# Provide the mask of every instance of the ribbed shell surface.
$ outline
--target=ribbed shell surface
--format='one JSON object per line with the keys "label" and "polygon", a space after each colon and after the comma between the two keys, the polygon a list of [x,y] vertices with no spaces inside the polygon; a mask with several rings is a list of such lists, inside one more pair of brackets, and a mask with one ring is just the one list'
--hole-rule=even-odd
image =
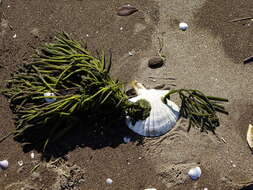
{"label": "ribbed shell surface", "polygon": [[133,98],[129,99],[129,101],[134,102],[143,99],[147,100],[150,103],[151,107],[150,116],[145,119],[146,120],[141,120],[137,121],[134,125],[129,117],[127,117],[126,121],[129,128],[140,135],[149,137],[160,136],[166,133],[172,129],[174,127],[179,116],[179,108],[174,102],[167,100],[167,104],[163,103],[161,98],[169,92],[168,90],[145,89],[141,89],[138,96]]}

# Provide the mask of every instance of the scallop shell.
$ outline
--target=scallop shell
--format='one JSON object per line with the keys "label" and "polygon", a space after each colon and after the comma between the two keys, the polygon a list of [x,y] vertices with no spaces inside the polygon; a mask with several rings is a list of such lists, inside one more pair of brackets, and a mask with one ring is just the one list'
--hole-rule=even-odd
{"label": "scallop shell", "polygon": [[248,130],[247,133],[247,138],[246,136],[248,144],[252,151],[253,149],[253,125],[249,124]]}
{"label": "scallop shell", "polygon": [[191,168],[188,173],[188,175],[192,178],[190,179],[197,180],[201,175],[201,171],[200,167],[194,167],[196,168]]}
{"label": "scallop shell", "polygon": [[137,91],[138,96],[133,98],[129,99],[130,102],[135,102],[139,100],[144,99],[148,101],[150,103],[151,107],[150,116],[145,119],[146,120],[141,120],[137,121],[133,126],[133,124],[130,117],[126,117],[126,122],[129,128],[140,135],[150,137],[160,136],[166,133],[172,129],[175,125],[179,117],[179,108],[174,102],[167,100],[167,104],[163,103],[162,98],[163,97],[170,91],[168,90],[160,90],[152,89],[139,88]]}
{"label": "scallop shell", "polygon": [[1,162],[0,160],[0,170],[6,170],[8,168],[9,164],[10,163],[6,160],[2,160]]}

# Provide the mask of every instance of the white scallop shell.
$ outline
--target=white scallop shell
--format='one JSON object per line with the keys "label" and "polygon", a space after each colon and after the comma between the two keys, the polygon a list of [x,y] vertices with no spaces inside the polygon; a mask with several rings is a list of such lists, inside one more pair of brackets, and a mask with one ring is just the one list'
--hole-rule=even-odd
{"label": "white scallop shell", "polygon": [[138,93],[137,91],[138,96],[133,98],[129,99],[129,101],[134,102],[143,99],[147,100],[150,103],[151,107],[150,116],[145,119],[146,120],[141,120],[137,121],[133,126],[133,124],[130,117],[127,117],[126,122],[129,128],[140,135],[149,137],[160,136],[166,133],[172,129],[175,125],[177,120],[179,117],[179,108],[174,102],[167,100],[167,104],[163,103],[162,98],[163,97],[169,92],[169,90],[165,90],[147,89],[143,88],[141,89],[137,89]]}
{"label": "white scallop shell", "polygon": [[2,160],[1,162],[0,160],[0,170],[6,170],[8,168],[9,164],[10,163],[6,160]]}
{"label": "white scallop shell", "polygon": [[247,131],[247,135],[246,139],[247,137],[247,141],[249,145],[249,146],[251,149],[252,151],[253,149],[253,125],[249,124],[249,126]]}
{"label": "white scallop shell", "polygon": [[191,168],[188,173],[188,175],[192,178],[190,179],[197,180],[201,175],[201,171],[200,167],[194,167],[196,168]]}

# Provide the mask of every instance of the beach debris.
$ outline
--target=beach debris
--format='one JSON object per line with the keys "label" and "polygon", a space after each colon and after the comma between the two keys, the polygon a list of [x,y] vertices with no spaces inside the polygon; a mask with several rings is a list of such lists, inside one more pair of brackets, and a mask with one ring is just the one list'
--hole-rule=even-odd
{"label": "beach debris", "polygon": [[113,182],[114,181],[110,178],[107,178],[106,181],[107,184],[111,185]]}
{"label": "beach debris", "polygon": [[253,125],[251,124],[249,124],[247,132],[247,138],[246,136],[247,142],[248,144],[252,151],[253,149]]}
{"label": "beach debris", "polygon": [[129,143],[131,141],[131,137],[125,136],[127,137],[123,137],[124,144],[125,143]]}
{"label": "beach debris", "polygon": [[2,160],[1,162],[0,160],[0,172],[2,170],[6,170],[8,168],[9,164],[10,163],[6,160]]}
{"label": "beach debris", "polygon": [[188,28],[188,24],[183,22],[179,23],[179,29],[183,31],[187,30]]}
{"label": "beach debris", "polygon": [[162,66],[163,66],[164,62],[164,58],[163,60],[160,56],[157,56],[150,58],[148,62],[148,66],[151,68],[156,69],[154,68],[158,68]]}
{"label": "beach debris", "polygon": [[22,160],[20,160],[19,162],[18,160],[18,165],[20,166],[24,166],[22,165],[24,164]]}
{"label": "beach debris", "polygon": [[245,58],[243,61],[244,65],[245,64],[252,62],[253,62],[253,56],[252,56]]}
{"label": "beach debris", "polygon": [[[50,92],[47,92],[45,93],[44,94],[45,97],[50,97],[55,96],[55,94]],[[46,102],[51,103],[57,100],[54,98],[45,98]]]}
{"label": "beach debris", "polygon": [[252,20],[253,18],[253,17],[241,17],[243,18],[239,18],[231,20],[229,21],[231,22],[237,22],[247,20]]}
{"label": "beach debris", "polygon": [[117,14],[117,15],[122,16],[128,16],[138,11],[139,10],[135,7],[129,4],[127,4],[122,6],[118,9]]}
{"label": "beach debris", "polygon": [[188,173],[188,174],[191,179],[196,180],[201,176],[201,171],[200,167],[194,167],[196,168],[191,168]]}
{"label": "beach debris", "polygon": [[33,160],[35,158],[35,154],[32,152],[30,155]]}
{"label": "beach debris", "polygon": [[129,56],[133,56],[134,54],[130,51],[128,52]]}
{"label": "beach debris", "polygon": [[13,36],[14,40],[17,36],[15,33]]}
{"label": "beach debris", "polygon": [[129,99],[130,102],[145,101],[150,104],[151,109],[149,114],[147,118],[143,120],[134,121],[130,116],[127,116],[126,121],[129,128],[140,135],[145,136],[151,137],[160,136],[166,133],[172,129],[175,125],[179,116],[179,107],[173,102],[169,100],[165,103],[161,99],[170,91],[166,90],[146,89],[142,84],[137,82],[133,80],[132,85],[136,92],[137,96]]}

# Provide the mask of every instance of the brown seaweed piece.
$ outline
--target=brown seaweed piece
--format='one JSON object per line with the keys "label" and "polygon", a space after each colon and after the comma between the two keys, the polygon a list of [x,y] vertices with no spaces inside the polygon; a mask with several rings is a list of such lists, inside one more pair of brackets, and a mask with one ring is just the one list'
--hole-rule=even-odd
{"label": "brown seaweed piece", "polygon": [[129,4],[125,5],[124,5],[119,8],[117,12],[117,15],[122,16],[128,16],[138,11],[139,10],[135,7]]}

